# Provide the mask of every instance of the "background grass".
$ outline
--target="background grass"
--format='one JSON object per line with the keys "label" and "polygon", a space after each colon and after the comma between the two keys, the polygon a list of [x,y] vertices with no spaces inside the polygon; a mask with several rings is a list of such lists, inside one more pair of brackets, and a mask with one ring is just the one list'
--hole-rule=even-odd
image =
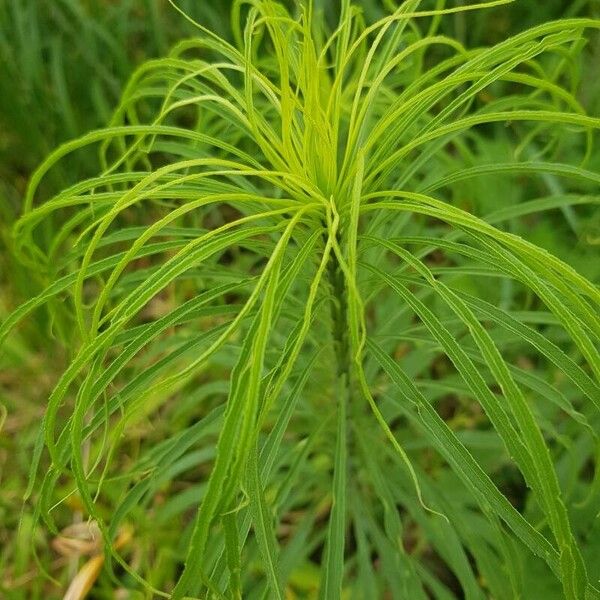
{"label": "background grass", "polygon": [[[0,231],[3,243],[0,255],[0,318],[41,290],[46,282],[33,280],[12,255],[9,231],[20,212],[25,185],[33,169],[55,145],[107,122],[134,67],[149,57],[162,56],[174,42],[194,33],[190,25],[163,1],[149,0],[106,2],[24,0],[0,3],[0,174]],[[74,577],[81,548],[57,551],[58,532],[32,526],[33,503],[22,506],[37,429],[50,392],[70,358],[67,331],[61,330],[60,306],[52,312],[38,311],[11,335],[0,354],[0,396],[2,431],[0,445],[0,592],[7,598],[60,598],[60,590]],[[596,283],[599,279],[598,242],[600,238],[600,214],[592,209],[580,211],[549,211],[536,218],[513,220],[513,231],[550,250]],[[562,16],[600,16],[598,1],[565,3],[557,0],[543,3],[525,1],[469,16],[460,15],[443,20],[442,29],[471,47],[495,43],[529,26]],[[151,519],[135,532],[130,551],[145,561],[147,547],[153,546],[153,564],[138,564],[139,569],[158,586],[174,577],[170,554],[179,541],[180,532],[163,530],[156,541]],[[600,62],[600,43],[595,36],[582,55],[577,95],[589,114],[600,115],[600,77],[588,76]],[[525,511],[529,494],[518,471],[505,464],[494,464],[496,449],[482,436],[481,458],[495,474],[499,486],[515,506]],[[160,422],[140,419],[122,447],[134,456],[140,439],[152,446],[174,433],[184,417],[171,405]],[[460,584],[440,556],[417,535],[405,530],[402,541],[409,552],[419,553],[449,589],[460,590]],[[229,9],[227,2],[201,3],[191,1],[179,3],[189,14],[225,36],[229,36]],[[441,410],[450,425],[469,430],[475,444],[482,418],[473,404],[461,403],[449,394],[441,403]],[[45,185],[55,190],[83,177],[92,158],[83,153],[74,161],[62,163]],[[308,559],[302,570],[293,574],[296,597],[313,597],[318,578]],[[536,573],[537,563],[525,575],[533,597],[560,597],[561,590]],[[473,150],[490,162],[504,158],[511,148],[508,142],[493,136]],[[59,519],[61,528],[82,518],[81,506],[73,496],[64,505]],[[497,178],[498,193],[507,204],[517,204],[528,195],[512,185],[503,190],[503,181]],[[563,424],[559,414],[550,410],[542,419],[560,441]],[[102,575],[92,597],[114,598],[113,581]],[[178,482],[180,493],[192,492],[205,474],[201,470]],[[386,3],[362,1],[366,15],[373,19],[386,13]],[[483,182],[464,182],[462,197],[481,198]],[[600,535],[597,528],[587,534],[589,555],[600,554]],[[215,365],[211,380],[221,383],[233,365]],[[432,379],[440,378],[449,366],[442,361],[431,364]],[[320,523],[328,509],[326,503],[309,516],[312,522]],[[600,172],[600,152],[595,151],[588,168]],[[237,269],[246,269],[244,254],[230,258]],[[69,492],[59,484],[53,493],[56,502]],[[26,541],[33,535],[39,559],[34,558]],[[524,365],[532,364],[536,358],[523,353],[517,358]],[[510,302],[512,291],[504,288],[500,301]],[[421,468],[435,473],[440,465],[424,463]],[[581,515],[581,529],[589,527],[589,515]],[[569,470],[569,454],[565,454],[560,469]],[[493,203],[476,209],[487,214],[494,209]],[[391,482],[400,490],[406,490],[406,481]],[[42,569],[56,579],[58,584],[43,576]],[[361,532],[357,530],[355,544],[360,548]],[[545,184],[551,188],[559,183],[549,179]],[[323,464],[323,478],[331,465]],[[584,444],[575,437],[569,444]],[[115,496],[122,492],[116,481]],[[361,506],[350,507],[359,515]],[[160,503],[160,486],[155,501]]]}

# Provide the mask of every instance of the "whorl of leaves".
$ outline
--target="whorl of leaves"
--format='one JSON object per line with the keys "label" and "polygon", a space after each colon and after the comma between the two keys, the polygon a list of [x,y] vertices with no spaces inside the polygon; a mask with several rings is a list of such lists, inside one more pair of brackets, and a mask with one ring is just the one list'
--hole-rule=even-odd
{"label": "whorl of leaves", "polygon": [[[134,74],[109,125],[61,146],[35,171],[14,236],[17,255],[48,287],[1,324],[1,337],[32,310],[46,304],[54,334],[71,349],[72,359],[50,397],[35,455],[29,494],[35,493],[36,515],[54,529],[64,499],[75,493],[104,534],[111,573],[126,584],[169,597],[283,598],[290,587],[328,599],[351,598],[453,598],[457,588],[468,599],[527,597],[528,571],[555,578],[567,599],[599,598],[597,555],[586,551],[584,535],[598,512],[598,478],[585,479],[584,471],[596,455],[599,400],[600,291],[571,266],[527,240],[526,220],[547,214],[579,231],[578,215],[597,210],[599,174],[587,168],[600,118],[587,115],[576,98],[582,42],[600,23],[591,19],[567,19],[534,27],[489,48],[468,48],[438,31],[451,14],[506,4],[505,0],[458,7],[408,0],[382,20],[369,25],[357,5],[341,0],[338,23],[331,26],[311,2],[297,3],[293,12],[270,0],[237,1],[232,14],[234,45],[198,25],[198,37],[179,43],[166,58],[148,61]],[[97,172],[48,198],[40,184],[56,164],[97,148]],[[110,544],[122,523],[131,522],[140,539],[135,567]],[[516,508],[502,483],[502,468],[522,481],[526,503]],[[169,577],[156,582],[152,575],[154,561],[170,562]],[[439,577],[440,564],[454,583]]]}

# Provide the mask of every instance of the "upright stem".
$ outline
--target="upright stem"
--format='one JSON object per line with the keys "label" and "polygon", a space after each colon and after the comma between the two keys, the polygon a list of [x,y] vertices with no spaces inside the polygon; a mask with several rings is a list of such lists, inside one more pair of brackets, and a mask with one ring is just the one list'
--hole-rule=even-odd
{"label": "upright stem", "polygon": [[347,330],[348,326],[347,319],[346,286],[343,273],[335,256],[333,255],[328,267],[329,273],[329,279],[332,289],[333,296],[330,305],[332,321],[334,349],[336,364],[336,375],[338,379],[344,378],[346,386],[349,384],[350,376],[350,350]]}
{"label": "upright stem", "polygon": [[331,310],[336,366],[336,380],[333,386],[336,404],[336,438],[332,487],[332,503],[330,512],[324,561],[326,575],[320,590],[319,600],[328,600],[342,597],[343,571],[347,525],[348,439],[347,414],[351,392],[350,379],[350,348],[348,340],[346,289],[344,276],[336,258],[332,257],[329,267],[329,275],[332,288]]}

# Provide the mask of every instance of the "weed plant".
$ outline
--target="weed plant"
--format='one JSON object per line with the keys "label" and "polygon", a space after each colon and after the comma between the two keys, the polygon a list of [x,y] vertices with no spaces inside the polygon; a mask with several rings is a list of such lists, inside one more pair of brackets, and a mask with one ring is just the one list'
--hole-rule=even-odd
{"label": "weed plant", "polygon": [[[535,26],[491,46],[471,47],[443,33],[443,23],[459,15],[468,26],[476,11],[512,4],[507,0],[468,5],[408,0],[374,23],[349,0],[330,13],[311,3],[234,2],[232,43],[197,22],[198,35],[176,45],[167,57],[148,61],[134,73],[108,126],[60,146],[33,174],[13,236],[15,255],[47,287],[1,323],[0,340],[30,313],[44,306],[58,344],[68,349],[69,364],[50,395],[34,453],[27,497],[34,502],[33,529],[40,520],[54,534],[71,521],[74,510],[97,526],[103,537],[104,571],[94,592],[103,599],[122,586],[134,597],[209,598],[499,598],[600,598],[598,445],[600,296],[597,286],[598,159],[594,149],[600,117],[587,113],[579,98],[585,41],[600,28],[597,18],[567,18]],[[565,240],[580,240],[588,266],[574,266],[530,239],[547,214]],[[95,168],[54,195],[42,187],[55,169],[97,149]]]}

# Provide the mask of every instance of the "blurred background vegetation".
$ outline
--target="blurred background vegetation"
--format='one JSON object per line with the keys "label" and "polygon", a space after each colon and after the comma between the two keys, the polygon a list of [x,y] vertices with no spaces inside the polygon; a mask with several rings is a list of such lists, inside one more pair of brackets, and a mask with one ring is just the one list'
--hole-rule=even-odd
{"label": "blurred background vegetation", "polygon": [[[0,320],[20,303],[40,291],[40,287],[11,256],[10,229],[19,212],[24,189],[33,169],[58,144],[106,123],[131,72],[145,59],[163,55],[175,41],[194,34],[194,27],[172,8],[166,0],[0,0]],[[30,458],[48,393],[69,357],[60,353],[52,342],[53,324],[48,322],[46,313],[42,311],[12,335],[0,355],[0,598],[47,598],[47,584],[27,545],[32,507],[22,508]],[[568,16],[600,16],[600,0],[519,0],[513,5],[444,19],[442,29],[471,47],[492,44],[537,23]],[[533,225],[528,238],[552,251],[592,279],[598,280],[600,266],[589,258],[600,240],[598,215],[574,226],[557,211],[551,211]],[[229,0],[178,0],[177,4],[194,19],[229,38]],[[600,114],[600,77],[586,77],[579,82],[578,97],[591,114]],[[52,548],[49,540],[40,537],[37,545],[43,567],[52,572],[67,560]],[[600,73],[600,40],[595,37],[583,54],[580,73]],[[396,0],[360,0],[368,20],[382,16],[398,5]],[[78,162],[63,161],[60,169],[54,169],[52,185],[59,186],[75,177],[86,166]],[[330,0],[315,1],[334,21],[336,3]],[[591,166],[600,170],[600,153],[596,153]],[[504,150],[500,147],[484,149],[491,155]]]}

